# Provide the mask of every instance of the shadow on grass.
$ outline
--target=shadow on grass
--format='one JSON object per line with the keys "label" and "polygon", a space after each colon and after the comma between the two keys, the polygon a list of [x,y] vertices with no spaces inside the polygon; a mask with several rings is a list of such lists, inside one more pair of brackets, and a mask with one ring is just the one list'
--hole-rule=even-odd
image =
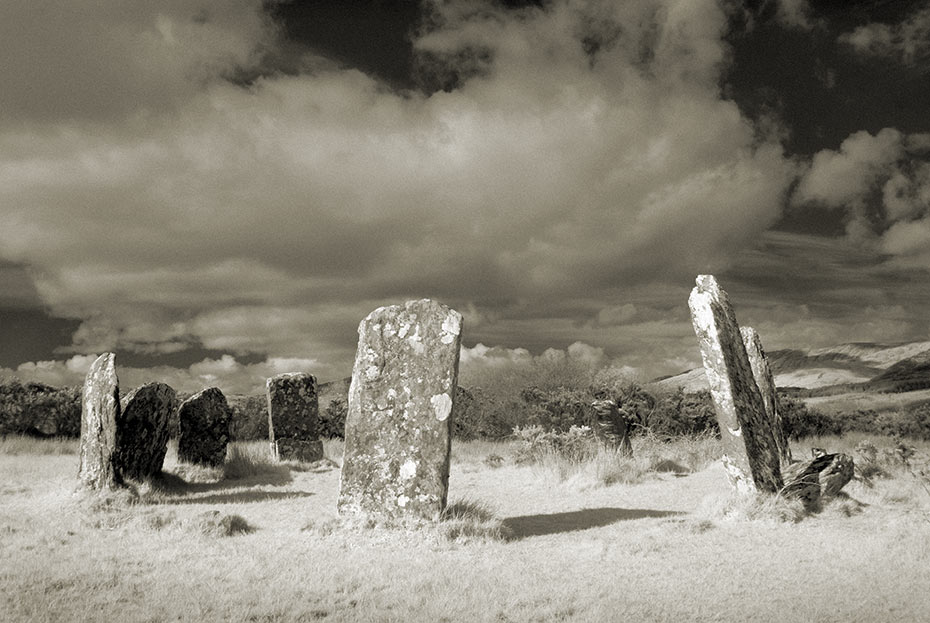
{"label": "shadow on grass", "polygon": [[204,482],[190,481],[177,474],[169,472],[162,472],[150,481],[153,490],[158,493],[171,496],[178,495],[194,494],[227,489],[266,485],[275,486],[282,486],[290,483],[294,480],[290,469],[285,466],[274,466],[259,473],[239,478],[226,478],[220,477],[216,480]]}
{"label": "shadow on grass", "polygon": [[560,513],[510,517],[503,520],[502,524],[512,532],[512,540],[517,540],[528,537],[570,532],[605,526],[622,521],[646,518],[666,517],[684,514],[677,511],[663,511],[643,509],[603,508],[593,508]]}
{"label": "shadow on grass", "polygon": [[253,503],[295,498],[309,497],[315,494],[311,492],[298,491],[282,492],[256,491],[239,491],[237,492],[222,493],[197,497],[167,497],[160,503],[166,505],[195,504],[221,504],[244,503]]}

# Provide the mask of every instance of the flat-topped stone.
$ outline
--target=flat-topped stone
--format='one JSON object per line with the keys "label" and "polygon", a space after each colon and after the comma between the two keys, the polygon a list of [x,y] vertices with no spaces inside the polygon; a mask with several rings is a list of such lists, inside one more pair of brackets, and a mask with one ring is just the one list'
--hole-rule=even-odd
{"label": "flat-topped stone", "polygon": [[322,458],[322,443],[318,438],[318,394],[315,376],[303,373],[289,373],[275,376],[266,380],[266,389],[269,419],[269,437],[273,455],[280,460],[316,461]]}
{"label": "flat-topped stone", "polygon": [[393,519],[438,520],[447,500],[453,399],[456,391],[462,324],[461,314],[435,301],[423,299],[376,309],[360,323],[358,348],[350,386],[345,434],[345,448],[337,507],[341,513],[370,515]]}

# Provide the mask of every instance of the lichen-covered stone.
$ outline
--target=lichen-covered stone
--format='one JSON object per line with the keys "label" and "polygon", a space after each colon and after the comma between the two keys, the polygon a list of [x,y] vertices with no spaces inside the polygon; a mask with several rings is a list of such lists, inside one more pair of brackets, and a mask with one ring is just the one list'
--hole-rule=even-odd
{"label": "lichen-covered stone", "polygon": [[266,386],[269,420],[269,436],[273,454],[280,460],[316,461],[322,458],[322,444],[318,439],[318,396],[315,376],[303,373],[280,374],[266,380]]}
{"label": "lichen-covered stone", "polygon": [[338,506],[339,512],[403,520],[437,520],[447,502],[453,397],[456,393],[462,319],[459,313],[437,302],[425,299],[375,310],[360,323],[358,348],[350,388]]}
{"label": "lichen-covered stone", "polygon": [[786,429],[782,417],[778,410],[776,391],[773,375],[763,348],[760,336],[752,327],[741,327],[740,331],[750,364],[751,369],[757,385],[762,397],[766,414],[770,420],[782,469],[792,462],[791,452]]}
{"label": "lichen-covered stone", "polygon": [[222,391],[215,387],[204,390],[184,401],[178,409],[179,422],[178,457],[180,461],[209,466],[219,466],[224,463],[230,434],[231,410]]}
{"label": "lichen-covered stone", "polygon": [[83,486],[92,489],[109,489],[121,484],[121,480],[115,468],[114,460],[117,444],[116,434],[120,408],[118,379],[115,368],[115,355],[111,353],[104,353],[93,362],[85,378],[82,397],[80,460],[78,477]]}
{"label": "lichen-covered stone", "polygon": [[739,492],[758,490],[775,493],[782,488],[778,449],[759,389],[756,384],[735,316],[726,294],[711,275],[699,275],[689,300],[694,329],[699,341],[702,358],[714,404],[724,449],[724,465],[731,482]]}
{"label": "lichen-covered stone", "polygon": [[169,417],[177,406],[175,390],[163,383],[149,383],[133,390],[122,401],[121,413],[117,421],[116,452],[114,458],[117,470],[121,477],[139,480],[149,478],[161,472],[167,449],[169,434]]}

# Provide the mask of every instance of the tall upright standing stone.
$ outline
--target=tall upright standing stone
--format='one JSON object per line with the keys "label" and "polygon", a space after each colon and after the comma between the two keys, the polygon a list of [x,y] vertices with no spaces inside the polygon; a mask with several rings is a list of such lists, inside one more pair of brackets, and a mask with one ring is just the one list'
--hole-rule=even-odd
{"label": "tall upright standing stone", "polygon": [[776,389],[773,375],[763,348],[760,336],[752,327],[741,327],[740,331],[755,380],[762,397],[766,414],[770,421],[778,452],[781,470],[792,462],[789,442],[783,420],[778,410]]}
{"label": "tall upright standing stone", "polygon": [[273,455],[278,459],[285,460],[293,459],[310,462],[320,460],[323,455],[322,443],[318,437],[318,396],[315,376],[304,373],[291,373],[278,375],[267,379],[266,383],[269,423],[269,436]]}
{"label": "tall upright standing stone", "polygon": [[116,452],[114,458],[117,470],[121,477],[139,480],[149,478],[161,472],[166,453],[169,436],[169,417],[177,406],[175,390],[166,384],[157,382],[147,384],[137,388],[124,397],[121,404],[121,413],[117,420]]}
{"label": "tall upright standing stone", "polygon": [[114,456],[117,446],[117,423],[120,413],[120,405],[118,379],[115,368],[115,353],[104,353],[93,362],[85,378],[82,397],[80,460],[78,477],[82,485],[91,489],[107,489],[122,484],[114,463]]}
{"label": "tall upright standing stone", "polygon": [[219,466],[224,463],[230,434],[231,410],[222,392],[216,386],[201,391],[188,399],[181,404],[178,411],[179,420],[178,459],[185,462],[209,466]]}
{"label": "tall upright standing stone", "polygon": [[344,455],[337,508],[343,514],[360,514],[382,518],[421,521],[437,520],[445,507],[447,500],[451,439],[451,413],[456,389],[462,325],[462,315],[439,302],[423,299],[374,310],[360,323],[358,348],[349,393]]}
{"label": "tall upright standing stone", "polygon": [[699,275],[689,298],[689,306],[713,400],[724,448],[724,465],[733,486],[740,492],[763,491],[776,492],[783,487],[777,446],[759,389],[756,383],[734,313],[727,296],[711,275]]}

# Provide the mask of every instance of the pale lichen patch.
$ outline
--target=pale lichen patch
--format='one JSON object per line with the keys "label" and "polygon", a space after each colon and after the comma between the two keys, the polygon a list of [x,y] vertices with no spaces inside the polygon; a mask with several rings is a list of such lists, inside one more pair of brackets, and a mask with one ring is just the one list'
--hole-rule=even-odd
{"label": "pale lichen patch", "polygon": [[437,420],[442,421],[446,420],[450,415],[452,408],[452,398],[447,394],[443,393],[432,396],[430,402]]}

